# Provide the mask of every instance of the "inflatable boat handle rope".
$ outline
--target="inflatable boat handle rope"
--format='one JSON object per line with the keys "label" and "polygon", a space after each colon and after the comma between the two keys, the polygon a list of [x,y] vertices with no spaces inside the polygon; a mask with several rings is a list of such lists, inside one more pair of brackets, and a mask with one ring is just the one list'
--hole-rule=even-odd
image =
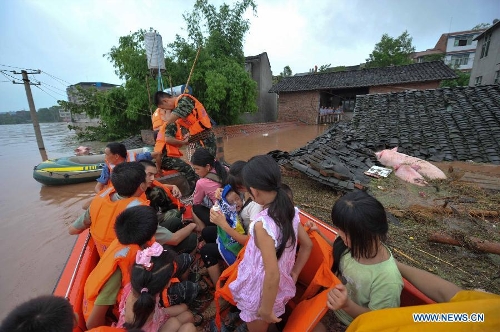
{"label": "inflatable boat handle rope", "polygon": [[69,299],[69,294],[72,288],[78,271],[84,254],[91,236],[90,231],[87,236],[81,252],[76,265],[75,270],[74,270],[67,289],[65,296],[66,299]]}

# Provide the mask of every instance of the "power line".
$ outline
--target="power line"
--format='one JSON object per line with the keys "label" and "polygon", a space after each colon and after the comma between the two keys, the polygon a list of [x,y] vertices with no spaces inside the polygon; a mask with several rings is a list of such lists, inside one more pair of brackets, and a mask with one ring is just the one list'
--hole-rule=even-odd
{"label": "power line", "polygon": [[[55,93],[64,97],[68,97],[67,96],[66,94],[63,94],[50,88],[48,88],[52,86],[47,84],[43,82],[42,82],[37,79],[32,75],[31,74],[32,80],[41,85],[44,85],[46,89],[50,90],[51,92]],[[58,88],[52,87],[56,89]],[[60,90],[59,88],[58,90]]]}
{"label": "power line", "polygon": [[24,70],[37,71],[34,69],[24,69],[26,68],[12,66],[0,64],[0,66],[12,68]]}
{"label": "power line", "polygon": [[43,71],[41,72],[51,77],[52,78],[61,82],[65,82],[66,84],[62,84],[66,86],[67,83],[69,85],[73,85],[67,81],[64,80],[56,77],[50,74],[45,71]]}
{"label": "power line", "polygon": [[57,101],[59,100],[59,99],[53,96],[41,88],[37,85],[34,85],[34,86],[42,91],[53,98]]}
{"label": "power line", "polygon": [[[0,70],[0,74],[1,72],[5,77],[9,78],[9,77],[15,80],[22,82],[22,79],[17,78],[11,75],[6,73],[6,71],[2,70]],[[15,81],[10,81],[13,82]]]}

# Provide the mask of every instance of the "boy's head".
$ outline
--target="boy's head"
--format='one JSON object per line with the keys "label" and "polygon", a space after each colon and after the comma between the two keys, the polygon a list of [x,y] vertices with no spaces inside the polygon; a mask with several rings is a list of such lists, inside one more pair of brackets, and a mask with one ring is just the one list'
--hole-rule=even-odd
{"label": "boy's head", "polygon": [[231,186],[232,185],[225,185],[221,194],[222,199],[230,205],[235,207],[235,211],[237,212],[241,211],[241,210],[243,206],[243,201],[239,193],[234,190]]}
{"label": "boy's head", "polygon": [[32,299],[18,306],[5,318],[0,327],[0,332],[72,332],[76,322],[74,313],[71,304],[64,298],[51,295],[44,295]]}
{"label": "boy's head", "polygon": [[226,195],[225,198],[226,200],[230,205],[235,207],[236,212],[242,211],[241,210],[243,206],[243,202],[240,195],[235,191],[234,190],[230,190]]}
{"label": "boy's head", "polygon": [[162,109],[168,110],[172,110],[175,106],[175,98],[171,95],[170,94],[163,91],[157,91],[154,96],[154,102],[156,106]]}
{"label": "boy's head", "polygon": [[141,205],[132,207],[126,209],[117,216],[115,224],[115,232],[120,243],[125,245],[134,244],[142,246],[152,239],[156,232],[158,224],[157,215],[156,211],[152,207]]}
{"label": "boy's head", "polygon": [[111,174],[111,182],[113,186],[117,192],[119,196],[125,197],[140,196],[147,188],[145,167],[141,163],[137,162],[125,162],[115,166]]}
{"label": "boy's head", "polygon": [[141,160],[140,163],[145,167],[146,179],[146,183],[148,188],[150,188],[153,182],[158,171],[155,163],[149,160]]}

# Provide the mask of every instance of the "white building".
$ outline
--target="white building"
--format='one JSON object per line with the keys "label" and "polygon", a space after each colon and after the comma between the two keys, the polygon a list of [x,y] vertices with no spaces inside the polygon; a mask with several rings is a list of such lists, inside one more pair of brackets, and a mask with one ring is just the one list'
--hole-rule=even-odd
{"label": "white building", "polygon": [[496,84],[500,84],[500,21],[496,20],[492,26],[474,39],[478,44],[470,77],[469,86]]}
{"label": "white building", "polygon": [[412,59],[418,63],[426,61],[426,57],[439,54],[443,56],[443,61],[452,68],[461,70],[462,71],[471,71],[474,61],[477,45],[477,40],[474,39],[482,34],[487,29],[481,29],[479,30],[471,30],[456,32],[442,34],[434,48],[425,51],[417,52],[412,55]]}

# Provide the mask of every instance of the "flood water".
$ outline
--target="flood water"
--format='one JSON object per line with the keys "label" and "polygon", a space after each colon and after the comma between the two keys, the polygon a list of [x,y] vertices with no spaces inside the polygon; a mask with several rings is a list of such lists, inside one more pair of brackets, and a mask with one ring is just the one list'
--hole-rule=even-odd
{"label": "flood water", "polygon": [[[94,182],[80,184],[48,187],[36,182],[32,176],[33,167],[41,162],[41,158],[32,124],[21,125],[0,125],[0,182],[3,188],[0,192],[0,267],[0,321],[16,305],[38,295],[52,293],[77,236],[69,236],[66,227],[82,213],[82,203],[93,194]],[[307,126],[303,125],[271,130],[265,133],[251,134],[224,139],[225,160],[230,163],[239,160],[246,160],[257,154],[263,154],[273,150],[291,151],[302,146],[323,132],[328,127],[322,126]],[[66,123],[40,124],[47,155],[51,159],[72,155],[75,148],[82,144],[75,141],[74,131],[68,131]],[[101,142],[83,143],[92,147],[94,151],[102,150],[105,144]]]}

